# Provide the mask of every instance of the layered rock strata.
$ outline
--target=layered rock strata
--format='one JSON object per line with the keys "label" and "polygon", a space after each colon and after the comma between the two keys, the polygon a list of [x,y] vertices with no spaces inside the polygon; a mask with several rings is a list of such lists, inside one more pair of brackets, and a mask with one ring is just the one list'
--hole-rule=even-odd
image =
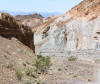
{"label": "layered rock strata", "polygon": [[34,50],[34,41],[33,37],[34,33],[32,31],[30,27],[22,25],[21,23],[17,22],[15,18],[6,13],[0,13],[0,36],[7,37],[5,38],[12,39],[10,38],[15,37],[16,38],[24,44],[28,46],[29,47]]}
{"label": "layered rock strata", "polygon": [[53,55],[58,55],[58,53],[62,55],[64,55],[61,53],[64,53],[68,51],[74,51],[91,50],[100,50],[100,0],[85,0],[80,3],[80,4],[73,8],[65,14],[62,15],[57,17],[54,17],[49,20],[43,24],[42,24],[35,28],[36,29],[34,34],[34,38],[35,50],[36,54],[47,53],[51,54],[54,53]]}

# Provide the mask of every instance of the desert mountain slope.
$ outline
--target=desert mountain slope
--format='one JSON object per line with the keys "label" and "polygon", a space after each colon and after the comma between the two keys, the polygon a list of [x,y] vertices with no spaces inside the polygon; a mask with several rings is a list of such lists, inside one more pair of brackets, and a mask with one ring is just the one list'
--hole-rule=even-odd
{"label": "desert mountain slope", "polygon": [[43,23],[43,21],[44,17],[39,14],[35,13],[36,14],[28,15],[18,15],[14,17],[18,20],[16,21],[18,21],[25,25],[32,27],[33,27],[42,23]]}
{"label": "desert mountain slope", "polygon": [[39,14],[35,13],[36,14],[28,15],[19,15],[15,16],[17,19],[22,21],[22,20],[34,18],[40,19],[44,17]]}
{"label": "desert mountain slope", "polygon": [[85,0],[78,5],[73,8],[71,8],[73,9],[68,12],[75,17],[77,16],[78,17],[87,17],[88,20],[92,20],[99,16],[100,16],[100,0]]}
{"label": "desert mountain slope", "polygon": [[18,23],[14,17],[9,15],[10,14],[4,13],[0,13],[0,35],[7,38],[11,39],[13,37],[17,38],[17,39],[29,47],[34,50],[34,44],[33,37],[33,33],[30,27],[26,26],[25,26],[19,22]]}
{"label": "desert mountain slope", "polygon": [[[80,4],[76,6],[69,11],[67,13],[60,16],[55,19],[53,19],[53,21],[51,17],[52,22],[48,22],[48,21],[36,27],[37,31],[35,32],[34,37],[35,50],[37,54],[41,54],[46,55],[49,53],[51,54],[49,55],[66,55],[65,51],[73,51],[90,50],[99,50],[100,48],[100,29],[99,30],[100,22],[100,0],[83,0]],[[44,26],[42,25],[47,24]]]}
{"label": "desert mountain slope", "polygon": [[[10,40],[7,39],[0,36],[0,84],[24,84],[25,80],[29,80],[31,81],[27,75],[25,75],[25,69],[30,68],[32,68],[32,64],[35,62],[36,58],[36,57],[31,49],[26,46],[19,41],[17,39],[13,38]],[[23,81],[18,81],[21,79]]]}

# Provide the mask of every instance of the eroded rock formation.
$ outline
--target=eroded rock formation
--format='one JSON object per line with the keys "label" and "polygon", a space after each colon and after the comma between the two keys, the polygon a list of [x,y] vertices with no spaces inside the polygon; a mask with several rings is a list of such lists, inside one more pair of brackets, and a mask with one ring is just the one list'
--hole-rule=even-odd
{"label": "eroded rock formation", "polygon": [[[67,51],[71,51],[88,50],[99,50],[100,48],[100,0],[85,0],[80,3],[80,4],[73,8],[65,14],[58,17],[52,17],[51,19],[44,23],[40,25],[33,29],[37,29],[35,31],[34,38],[35,50],[36,54],[40,54],[42,53],[46,55],[48,55],[54,53],[54,55],[59,55],[56,53],[60,53],[61,54]],[[48,53],[50,54],[45,54]]]}
{"label": "eroded rock formation", "polygon": [[33,37],[33,33],[30,27],[22,25],[22,24],[17,22],[15,18],[6,13],[0,13],[0,35],[7,38],[12,39],[10,38],[15,37],[20,41],[29,47],[34,50],[34,44]]}

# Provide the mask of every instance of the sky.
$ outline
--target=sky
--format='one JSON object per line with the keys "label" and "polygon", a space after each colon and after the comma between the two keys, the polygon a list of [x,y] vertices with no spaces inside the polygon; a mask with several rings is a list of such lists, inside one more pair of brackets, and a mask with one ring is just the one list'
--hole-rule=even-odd
{"label": "sky", "polygon": [[27,12],[31,11],[44,12],[57,12],[64,13],[71,9],[73,7],[81,2],[83,0],[0,0],[0,10],[16,11],[20,11]]}

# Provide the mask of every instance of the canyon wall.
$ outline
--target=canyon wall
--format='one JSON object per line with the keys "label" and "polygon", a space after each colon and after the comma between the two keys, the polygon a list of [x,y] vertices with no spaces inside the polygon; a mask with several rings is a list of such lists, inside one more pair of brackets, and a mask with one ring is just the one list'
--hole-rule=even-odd
{"label": "canyon wall", "polygon": [[34,35],[35,53],[37,54],[41,54],[48,55],[48,52],[51,56],[53,52],[54,54],[52,55],[57,55],[59,54],[64,55],[62,54],[68,51],[73,51],[90,50],[100,50],[100,0],[85,0],[80,3],[80,4],[73,8],[65,14],[62,15],[57,17],[53,17],[49,20],[43,24],[42,24],[35,28],[33,29],[36,29]]}
{"label": "canyon wall", "polygon": [[0,13],[0,36],[7,37],[5,38],[12,39],[14,36],[16,38],[24,44],[31,48],[31,50],[32,48],[34,52],[34,41],[33,36],[34,34],[29,26],[26,26],[19,22],[17,22],[15,18],[7,13]]}

